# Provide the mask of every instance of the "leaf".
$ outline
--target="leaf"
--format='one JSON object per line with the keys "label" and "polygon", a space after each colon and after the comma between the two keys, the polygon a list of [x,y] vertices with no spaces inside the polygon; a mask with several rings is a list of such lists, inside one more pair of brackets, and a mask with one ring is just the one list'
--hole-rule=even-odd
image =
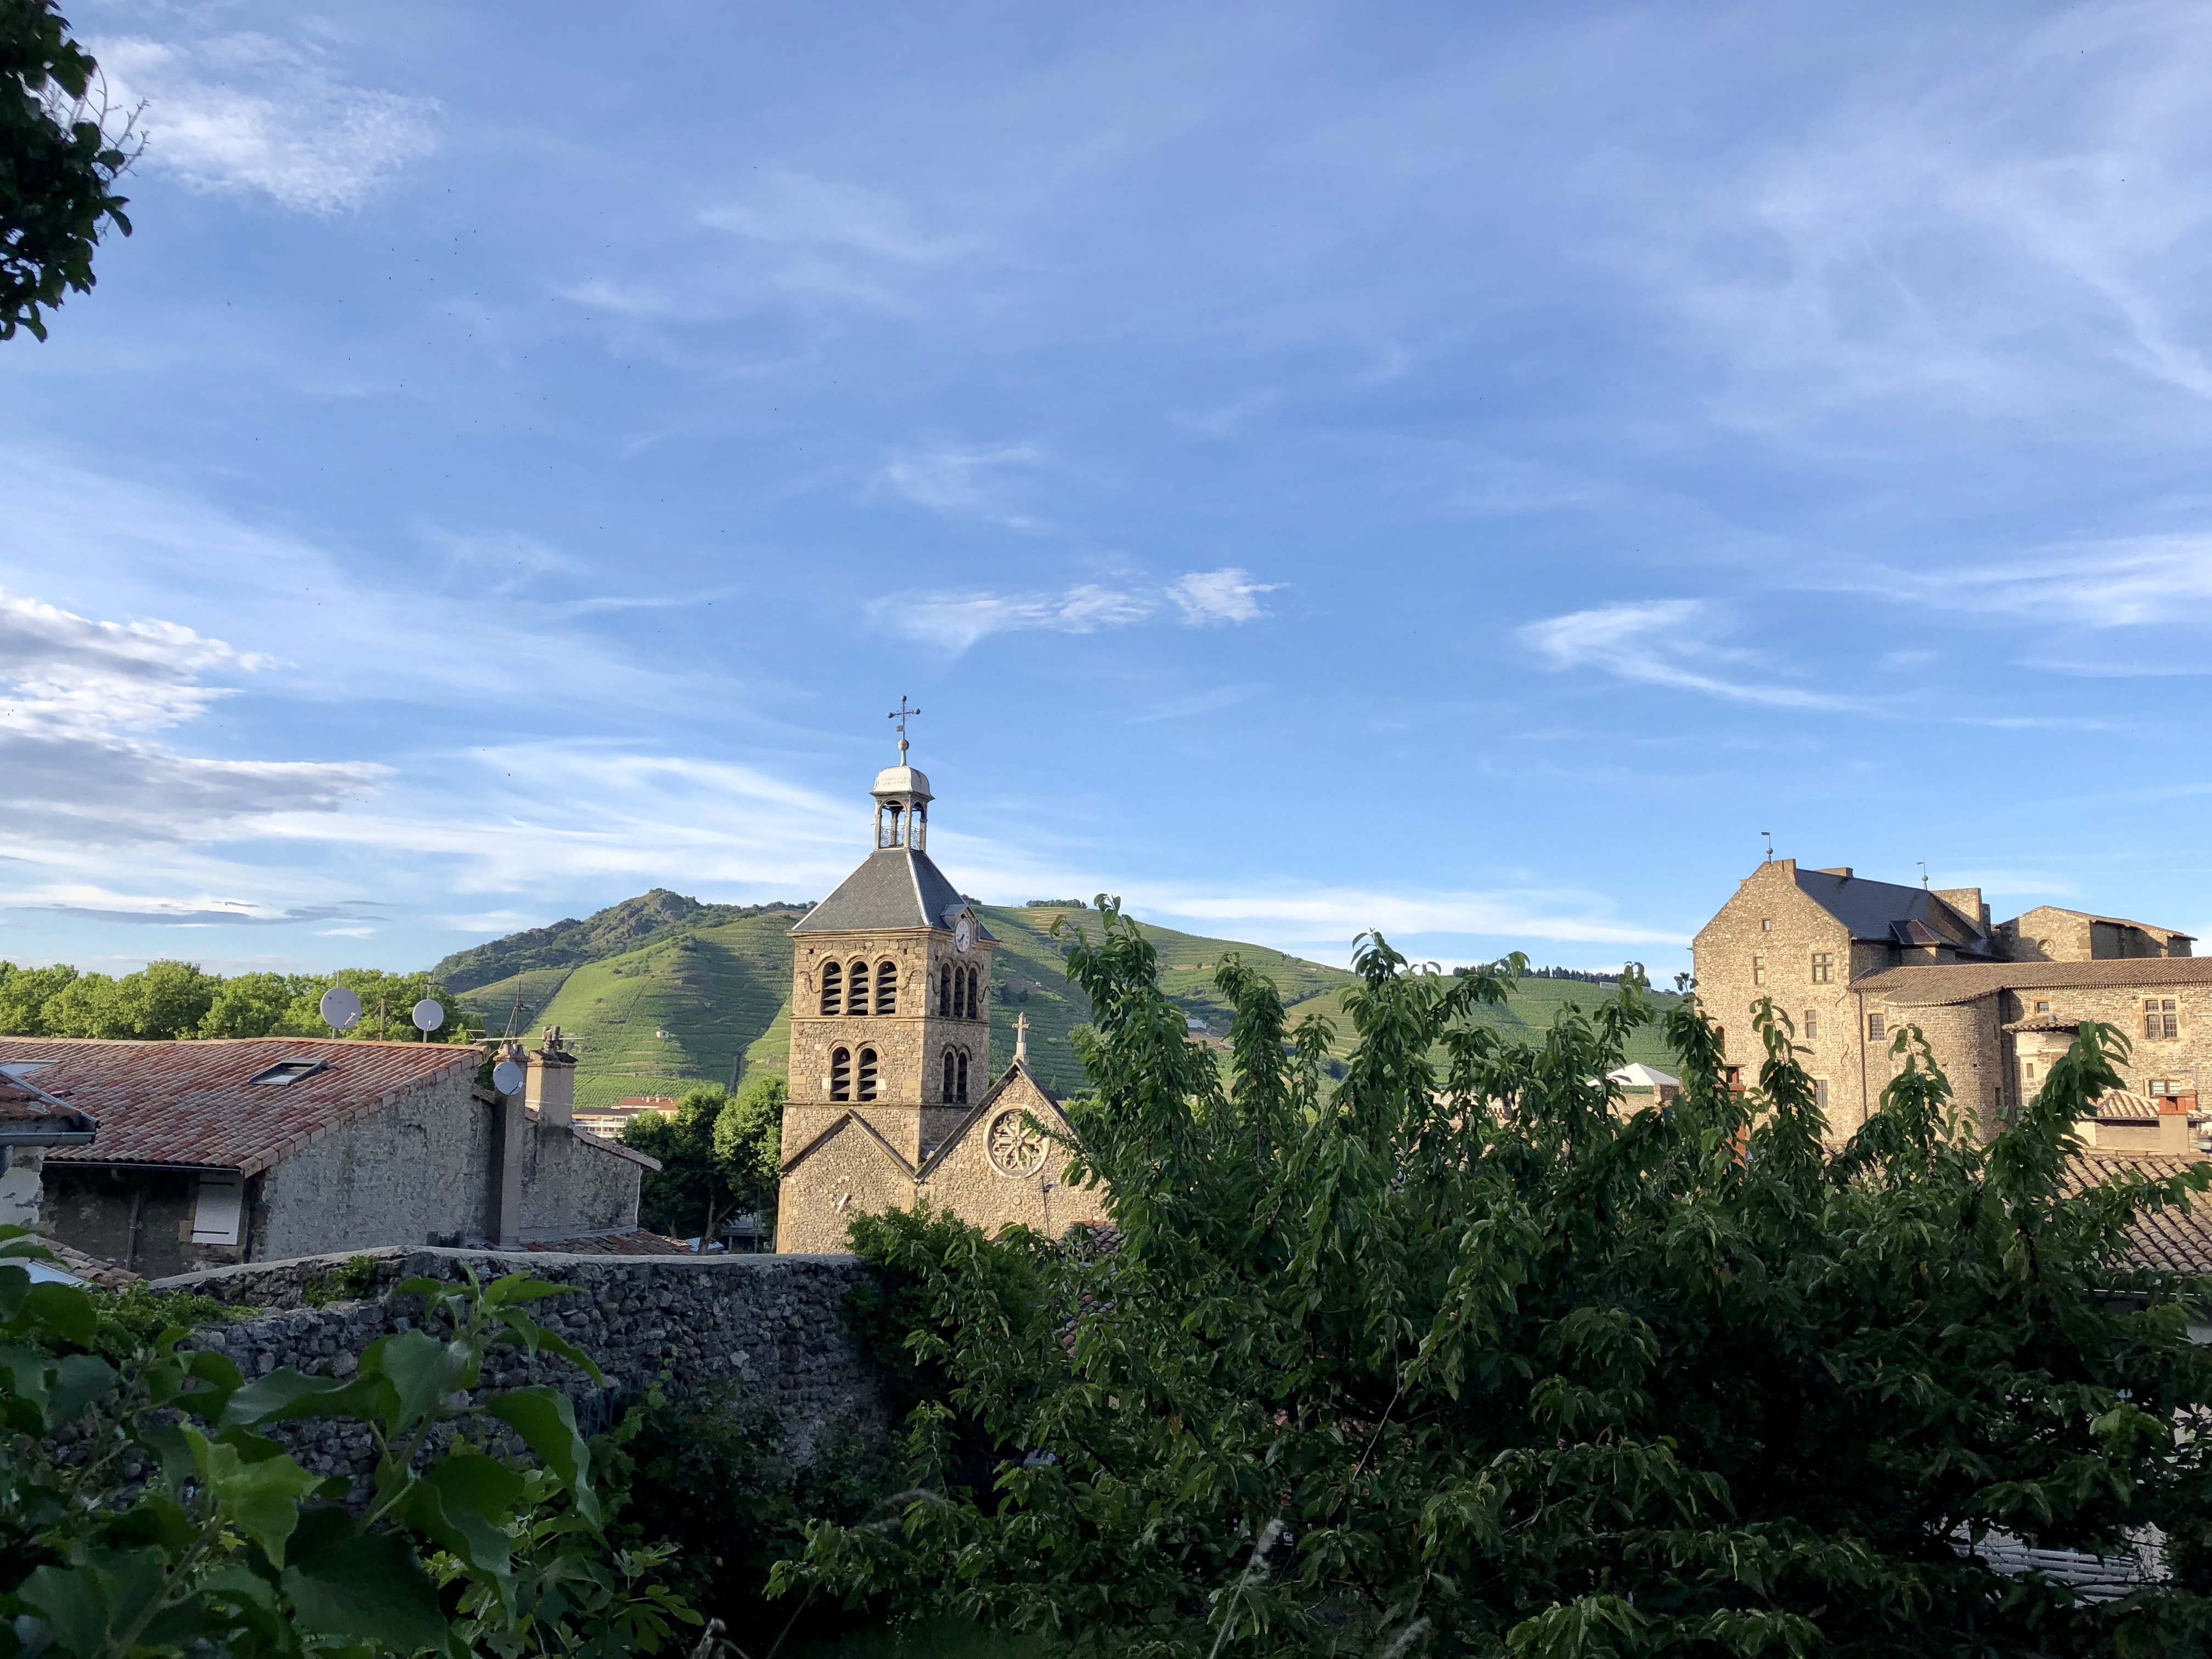
{"label": "leaf", "polygon": [[88,1658],[107,1654],[120,1634],[135,1626],[161,1595],[166,1562],[157,1549],[88,1551],[82,1563],[73,1568],[44,1566],[33,1572],[15,1594],[40,1613],[53,1628],[58,1645]]}
{"label": "leaf", "polygon": [[63,1358],[56,1370],[48,1409],[56,1425],[68,1423],[88,1406],[115,1391],[120,1380],[113,1367],[95,1354],[77,1354]]}
{"label": "leaf", "polygon": [[525,1272],[507,1275],[495,1281],[484,1290],[483,1298],[487,1306],[498,1307],[575,1293],[573,1287],[553,1285]]}
{"label": "leaf", "polygon": [[587,1353],[521,1313],[502,1310],[495,1316],[532,1351],[542,1349],[569,1361],[603,1387],[605,1382],[605,1373]]}
{"label": "leaf", "polygon": [[410,1489],[403,1506],[406,1522],[464,1561],[470,1567],[504,1582],[511,1572],[511,1540],[504,1528],[525,1486],[522,1477],[494,1458],[462,1451],[441,1461]]}
{"label": "leaf", "polygon": [[397,1394],[390,1421],[401,1430],[437,1413],[448,1395],[474,1385],[478,1358],[470,1345],[459,1341],[442,1342],[420,1330],[410,1330],[379,1340],[364,1352],[361,1363],[362,1375],[386,1378]]}
{"label": "leaf", "polygon": [[590,1483],[590,1450],[577,1428],[569,1401],[552,1389],[535,1387],[519,1390],[497,1397],[486,1407],[489,1413],[511,1426],[570,1492],[579,1514],[595,1528],[603,1523],[599,1506]]}
{"label": "leaf", "polygon": [[349,1417],[373,1421],[396,1421],[400,1408],[398,1392],[386,1378],[365,1370],[349,1382],[309,1376],[289,1369],[276,1371],[231,1394],[216,1421],[224,1427],[325,1416]]}
{"label": "leaf", "polygon": [[246,1453],[261,1447],[246,1448],[230,1442],[210,1442],[187,1430],[187,1438],[194,1443],[204,1479],[223,1513],[238,1530],[260,1546],[274,1566],[283,1567],[286,1544],[299,1522],[301,1502],[320,1486],[321,1480],[282,1453],[250,1459]]}
{"label": "leaf", "polygon": [[302,1630],[311,1634],[381,1643],[406,1654],[445,1645],[449,1633],[434,1586],[402,1540],[388,1534],[362,1534],[343,1509],[308,1510],[281,1582]]}
{"label": "leaf", "polygon": [[98,1313],[89,1295],[81,1287],[52,1282],[33,1285],[24,1302],[21,1316],[44,1336],[80,1346],[91,1346],[98,1334]]}

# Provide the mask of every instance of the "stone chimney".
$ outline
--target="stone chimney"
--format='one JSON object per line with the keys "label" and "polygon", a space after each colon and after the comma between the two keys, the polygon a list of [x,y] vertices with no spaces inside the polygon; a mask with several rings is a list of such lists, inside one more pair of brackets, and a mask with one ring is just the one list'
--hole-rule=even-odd
{"label": "stone chimney", "polygon": [[525,1098],[526,1106],[536,1112],[540,1125],[574,1125],[575,1057],[566,1049],[559,1026],[546,1030],[541,1048],[532,1053],[528,1065]]}
{"label": "stone chimney", "polygon": [[1981,890],[1978,886],[1950,890],[1935,890],[1935,895],[1984,934],[1990,933],[1990,908],[1984,902]]}

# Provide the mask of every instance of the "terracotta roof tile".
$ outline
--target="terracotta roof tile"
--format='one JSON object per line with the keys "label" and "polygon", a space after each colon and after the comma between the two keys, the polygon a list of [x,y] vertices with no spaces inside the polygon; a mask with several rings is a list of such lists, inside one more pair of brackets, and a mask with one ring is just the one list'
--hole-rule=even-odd
{"label": "terracotta roof tile", "polygon": [[[2192,1195],[2190,1208],[2173,1207],[2140,1214],[2129,1231],[2135,1257],[2142,1266],[2191,1275],[2212,1275],[2212,1192]],[[2185,1173],[2204,1160],[2172,1156],[2113,1153],[2089,1151],[2076,1158],[2071,1168],[2077,1190],[2130,1170],[2159,1180]]]}
{"label": "terracotta roof tile", "polygon": [[593,1235],[568,1239],[526,1243],[521,1248],[534,1253],[629,1255],[693,1255],[689,1244],[641,1228],[621,1233]]}
{"label": "terracotta roof tile", "polygon": [[[96,1118],[99,1127],[93,1145],[55,1150],[47,1158],[57,1163],[140,1164],[237,1170],[252,1175],[303,1149],[345,1121],[454,1075],[472,1076],[483,1057],[473,1047],[289,1037],[173,1042],[143,1042],[0,1037],[0,1063],[35,1059],[54,1062],[36,1073],[39,1089]],[[254,1084],[249,1080],[286,1060],[323,1061],[323,1068],[288,1085]]]}
{"label": "terracotta roof tile", "polygon": [[1851,988],[1905,1005],[1939,1006],[1968,1001],[2002,990],[2104,988],[2115,987],[2212,983],[2212,957],[2137,957],[2076,963],[1962,963],[1905,966],[1886,969],[1856,981]]}

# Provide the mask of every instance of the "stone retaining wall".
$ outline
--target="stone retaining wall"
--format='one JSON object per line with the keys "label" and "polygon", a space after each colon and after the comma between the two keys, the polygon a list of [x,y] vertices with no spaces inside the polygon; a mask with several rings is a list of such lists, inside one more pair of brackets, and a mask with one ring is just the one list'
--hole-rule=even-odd
{"label": "stone retaining wall", "polygon": [[[389,1294],[396,1283],[413,1275],[459,1281],[470,1267],[486,1281],[523,1270],[571,1292],[532,1304],[532,1315],[593,1358],[607,1375],[605,1389],[562,1359],[500,1346],[488,1357],[480,1395],[541,1382],[567,1392],[587,1431],[609,1426],[623,1402],[641,1396],[667,1371],[678,1389],[743,1382],[746,1401],[775,1413],[791,1462],[805,1463],[823,1435],[846,1433],[881,1444],[889,1426],[877,1372],[843,1317],[846,1293],[870,1271],[852,1256],[688,1255],[633,1257],[423,1248],[311,1257],[217,1268],[156,1281],[153,1289],[203,1295],[262,1311],[236,1322],[202,1328],[191,1346],[226,1353],[249,1378],[287,1366],[312,1375],[352,1376],[367,1346],[419,1318],[418,1299]],[[323,1474],[364,1476],[376,1455],[366,1428],[351,1423],[312,1420],[280,1426],[279,1434],[307,1467]],[[311,1306],[308,1293],[356,1289],[340,1276],[364,1258],[374,1283],[364,1297]]]}

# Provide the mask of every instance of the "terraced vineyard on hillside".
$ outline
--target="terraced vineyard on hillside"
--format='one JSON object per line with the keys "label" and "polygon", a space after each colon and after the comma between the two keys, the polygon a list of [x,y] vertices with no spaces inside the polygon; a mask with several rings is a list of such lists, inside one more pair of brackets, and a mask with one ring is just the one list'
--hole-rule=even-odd
{"label": "terraced vineyard on hillside", "polygon": [[[533,931],[526,951],[501,940],[449,959],[438,969],[471,1018],[492,1030],[530,1035],[557,1023],[579,1052],[578,1104],[597,1107],[634,1094],[680,1094],[700,1082],[730,1082],[754,1069],[781,1074],[787,1066],[792,927],[804,909],[702,906],[658,890],[581,922]],[[1031,1064],[1048,1086],[1065,1095],[1084,1085],[1069,1036],[1090,1018],[1088,1000],[1064,976],[1065,943],[1049,932],[1056,921],[1096,931],[1098,914],[1081,908],[981,906],[987,925],[1000,941],[994,978],[992,1058],[1001,1066],[1012,1054],[1014,1018],[1027,1016]],[[1350,974],[1263,947],[1143,926],[1158,953],[1162,988],[1217,1043],[1227,1032],[1229,1009],[1212,981],[1223,957],[1234,953],[1274,980],[1294,1020],[1317,1012],[1338,1028],[1337,1050],[1349,1051],[1349,1024],[1338,1000]],[[1496,1023],[1532,1033],[1547,1026],[1570,1000],[1589,1006],[1607,988],[1568,980],[1527,980]],[[1640,1032],[1630,1057],[1664,1066],[1668,1060],[1655,1032]],[[532,963],[489,982],[470,984],[471,972]]]}

